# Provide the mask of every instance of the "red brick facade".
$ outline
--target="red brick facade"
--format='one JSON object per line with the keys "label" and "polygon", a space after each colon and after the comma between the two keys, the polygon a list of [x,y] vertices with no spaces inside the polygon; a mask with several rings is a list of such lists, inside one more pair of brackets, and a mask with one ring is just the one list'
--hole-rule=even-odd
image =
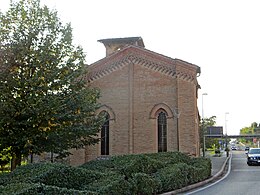
{"label": "red brick facade", "polygon": [[[177,59],[173,59],[145,49],[141,37],[134,37],[132,38],[110,39],[100,40],[105,46],[107,50],[107,56],[104,58],[89,66],[89,76],[87,79],[91,86],[99,88],[101,92],[100,102],[102,106],[97,112],[97,114],[103,111],[107,112],[110,118],[109,123],[109,155],[129,154],[138,153],[154,153],[158,152],[158,116],[159,112],[165,113],[167,117],[166,128],[167,151],[177,151],[177,150],[197,156],[199,155],[199,139],[198,126],[199,124],[197,104],[197,91],[199,86],[197,82],[197,76],[200,71],[199,67],[190,63]],[[76,165],[96,158],[101,155],[101,143],[79,151],[73,151],[74,155],[70,157],[71,164]],[[180,114],[178,119],[176,110]]]}

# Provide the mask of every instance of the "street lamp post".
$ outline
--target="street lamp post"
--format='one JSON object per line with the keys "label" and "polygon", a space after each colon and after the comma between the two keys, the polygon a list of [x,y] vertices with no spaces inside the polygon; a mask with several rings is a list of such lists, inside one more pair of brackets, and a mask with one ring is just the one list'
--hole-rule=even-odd
{"label": "street lamp post", "polygon": [[179,121],[180,113],[178,108],[174,108],[173,111],[175,118],[176,116],[177,122],[176,120],[177,132],[177,151],[180,151],[180,146],[178,145],[180,145],[179,141],[180,143],[179,136]]}
{"label": "street lamp post", "polygon": [[204,122],[204,115],[203,100],[203,96],[208,95],[207,93],[203,93],[202,96],[202,126],[203,140],[203,157],[205,157],[205,149],[206,145],[205,142],[205,137]]}
{"label": "street lamp post", "polygon": [[225,146],[226,153],[227,158],[229,155],[228,147],[227,144],[228,146],[227,141],[227,114],[229,114],[227,111],[225,114],[225,142],[226,142],[225,144],[226,148]]}

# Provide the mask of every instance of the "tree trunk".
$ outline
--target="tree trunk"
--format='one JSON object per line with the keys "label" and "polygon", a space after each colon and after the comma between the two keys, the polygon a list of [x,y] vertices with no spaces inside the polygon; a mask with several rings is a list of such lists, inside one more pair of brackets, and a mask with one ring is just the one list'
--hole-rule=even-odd
{"label": "tree trunk", "polygon": [[33,153],[31,153],[30,158],[30,163],[33,163]]}
{"label": "tree trunk", "polygon": [[54,161],[53,151],[52,153],[51,151],[51,163],[55,162]]}
{"label": "tree trunk", "polygon": [[11,165],[11,171],[13,171],[16,167],[21,165],[21,153],[20,152],[16,152],[12,154]]}

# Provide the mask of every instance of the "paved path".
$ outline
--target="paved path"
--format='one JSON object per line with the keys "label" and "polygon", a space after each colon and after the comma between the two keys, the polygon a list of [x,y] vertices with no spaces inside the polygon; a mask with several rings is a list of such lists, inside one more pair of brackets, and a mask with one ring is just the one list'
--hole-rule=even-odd
{"label": "paved path", "polygon": [[211,159],[212,165],[212,176],[217,174],[222,168],[222,167],[225,162],[227,157],[226,158],[226,154],[225,152],[219,157],[213,157],[215,156],[208,154],[210,153],[206,154],[206,157]]}

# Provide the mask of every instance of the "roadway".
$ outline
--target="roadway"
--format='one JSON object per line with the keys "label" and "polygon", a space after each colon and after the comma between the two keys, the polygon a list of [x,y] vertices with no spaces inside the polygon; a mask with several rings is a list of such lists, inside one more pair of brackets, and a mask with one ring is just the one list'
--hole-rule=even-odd
{"label": "roadway", "polygon": [[209,187],[202,187],[201,189],[197,189],[192,192],[188,192],[183,194],[202,195],[253,195],[260,194],[260,166],[248,166],[246,162],[246,156],[245,151],[232,151],[231,153],[232,157],[230,163],[230,167],[228,172],[226,176],[220,181],[210,185]]}

